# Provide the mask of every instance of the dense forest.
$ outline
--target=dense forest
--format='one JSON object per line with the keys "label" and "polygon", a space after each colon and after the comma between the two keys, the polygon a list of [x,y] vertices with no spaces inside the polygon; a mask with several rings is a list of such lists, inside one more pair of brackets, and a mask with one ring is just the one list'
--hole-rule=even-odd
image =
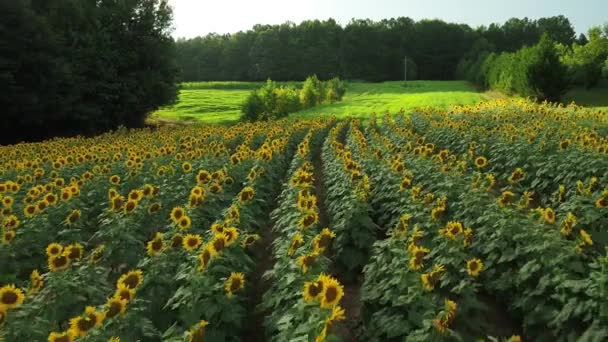
{"label": "dense forest", "polygon": [[0,143],[39,139],[60,135],[91,134],[115,128],[120,125],[132,127],[141,126],[149,112],[175,99],[177,94],[174,42],[171,36],[172,11],[165,0],[131,0],[127,1],[103,0],[2,0],[0,5],[0,105],[4,130],[0,137]]}
{"label": "dense forest", "polygon": [[256,25],[249,31],[222,35],[215,34],[177,41],[177,59],[183,81],[224,80],[301,80],[316,73],[322,80],[337,76],[345,79],[375,81],[403,79],[404,56],[408,56],[408,79],[452,79],[456,77],[456,68],[462,58],[477,51],[512,52],[524,47],[536,44],[544,32],[555,42],[568,46],[578,41],[586,41],[586,36],[577,37],[570,21],[564,15],[535,20],[514,18],[503,23],[474,29],[464,24],[447,23],[440,20],[425,20],[417,21],[404,17],[376,21],[368,20],[353,20],[343,27],[331,19],[325,21],[313,20],[295,24],[290,22],[279,25]]}

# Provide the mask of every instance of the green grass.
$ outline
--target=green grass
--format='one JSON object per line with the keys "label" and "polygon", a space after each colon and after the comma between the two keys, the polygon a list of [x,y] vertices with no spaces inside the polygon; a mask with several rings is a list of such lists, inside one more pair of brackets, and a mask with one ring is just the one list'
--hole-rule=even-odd
{"label": "green grass", "polygon": [[[402,82],[397,81],[378,83],[363,83],[357,82],[349,83],[346,94],[342,101],[337,103],[319,106],[291,114],[290,117],[298,117],[309,118],[321,115],[334,115],[338,117],[352,116],[365,118],[374,112],[380,115],[386,112],[396,113],[402,108],[407,111],[416,107],[433,106],[446,108],[451,105],[464,104],[472,104],[489,99],[487,95],[477,92],[467,83],[463,81],[414,81]],[[259,87],[264,83],[256,82],[199,82],[183,84],[179,96],[178,104],[159,110],[151,115],[151,121],[196,121],[206,123],[223,124],[238,121],[240,114],[240,105],[252,89]],[[288,83],[292,85],[297,85],[296,81]]]}
{"label": "green grass", "polygon": [[593,107],[599,109],[608,110],[608,82],[604,82],[603,84],[599,84],[597,87],[590,89],[586,89],[583,87],[578,87],[574,88],[567,93],[564,98],[563,102],[567,104],[573,101],[577,104],[582,106]]}
{"label": "green grass", "polygon": [[387,112],[395,113],[402,109],[408,111],[418,107],[430,106],[446,108],[452,105],[475,104],[490,98],[484,94],[478,92],[466,82],[462,81],[395,81],[379,83],[350,83],[345,96],[341,102],[314,107],[290,115],[307,118],[315,117],[319,115],[334,115],[339,118],[347,116],[365,118],[374,112],[381,115]]}

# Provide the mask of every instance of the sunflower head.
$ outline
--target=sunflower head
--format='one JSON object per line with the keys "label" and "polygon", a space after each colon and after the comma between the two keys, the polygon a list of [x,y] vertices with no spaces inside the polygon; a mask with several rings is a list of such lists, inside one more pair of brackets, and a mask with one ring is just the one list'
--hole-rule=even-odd
{"label": "sunflower head", "polygon": [[173,236],[171,239],[171,248],[175,248],[174,249],[179,247],[182,246],[184,238],[182,234],[178,233],[174,235]]}
{"label": "sunflower head", "polygon": [[65,247],[64,253],[68,258],[71,262],[77,261],[81,259],[82,258],[84,253],[84,249],[82,245],[78,243],[74,243]]}
{"label": "sunflower head", "polygon": [[338,280],[332,277],[325,277],[323,280],[323,290],[320,296],[321,307],[326,308],[332,308],[338,304],[344,295],[344,291],[343,287]]}
{"label": "sunflower head", "polygon": [[204,320],[201,320],[201,321],[189,330],[187,334],[188,340],[190,342],[200,342],[204,341],[205,333],[205,329],[208,324],[208,322]]}
{"label": "sunflower head", "polygon": [[555,213],[552,208],[546,208],[543,212],[543,218],[546,223],[551,224],[555,223]]}
{"label": "sunflower head", "polygon": [[16,235],[16,232],[13,230],[5,230],[3,231],[2,232],[2,243],[5,245],[10,245],[14,239]]}
{"label": "sunflower head", "polygon": [[467,273],[472,277],[477,277],[481,272],[483,268],[483,264],[481,260],[476,258],[470,260],[468,260],[466,265],[467,267]]}
{"label": "sunflower head", "polygon": [[105,317],[108,318],[112,318],[124,313],[128,304],[128,300],[118,297],[114,296],[107,301],[106,306]]}
{"label": "sunflower head", "polygon": [[61,253],[63,254],[50,256],[48,258],[48,267],[51,272],[63,270],[69,267],[70,263],[70,259],[68,257],[66,253]]}
{"label": "sunflower head", "polygon": [[203,240],[200,234],[187,234],[183,239],[183,248],[190,252],[197,250],[202,243]]}
{"label": "sunflower head", "polygon": [[135,296],[136,291],[134,289],[130,289],[130,288],[123,284],[119,284],[117,287],[114,297],[122,300],[127,300],[125,301],[130,302]]}
{"label": "sunflower head", "polygon": [[131,289],[136,289],[143,281],[143,271],[139,270],[131,270],[125,274],[121,275],[117,282],[117,288],[119,285],[123,285]]}
{"label": "sunflower head", "polygon": [[76,336],[76,334],[71,330],[67,330],[69,331],[61,332],[62,333],[55,332],[51,332],[48,337],[48,341],[51,342],[73,342]]}
{"label": "sunflower head", "polygon": [[487,158],[483,156],[480,156],[475,159],[475,166],[480,169],[486,167],[488,163],[488,162]]}
{"label": "sunflower head", "polygon": [[232,272],[225,284],[225,287],[226,293],[229,298],[233,296],[235,292],[236,292],[244,288],[244,274],[242,273],[238,273]]}
{"label": "sunflower head", "polygon": [[305,282],[303,291],[303,295],[306,302],[310,302],[318,298],[323,291],[324,289],[324,285],[323,280],[317,279],[317,280],[309,282]]}
{"label": "sunflower head", "polygon": [[82,337],[86,335],[89,331],[96,327],[100,327],[103,322],[104,318],[104,314],[96,311],[95,307],[90,306],[85,309],[85,313],[83,315],[75,317],[70,320],[70,328],[78,337]]}
{"label": "sunflower head", "polygon": [[199,261],[199,266],[198,270],[202,272],[207,266],[215,254],[214,253],[214,249],[211,244],[207,244],[200,252],[198,257]]}
{"label": "sunflower head", "polygon": [[12,283],[4,286],[0,288],[0,308],[11,309],[15,308],[22,304],[25,298],[24,292],[19,288],[15,287]]}
{"label": "sunflower head", "polygon": [[162,251],[163,247],[164,247],[163,234],[159,233],[157,233],[153,239],[149,241],[148,242],[146,247],[147,253],[150,256],[155,256]]}

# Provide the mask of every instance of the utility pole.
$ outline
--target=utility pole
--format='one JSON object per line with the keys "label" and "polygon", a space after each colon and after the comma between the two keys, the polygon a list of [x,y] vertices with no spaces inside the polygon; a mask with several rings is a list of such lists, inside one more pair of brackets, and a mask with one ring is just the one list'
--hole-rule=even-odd
{"label": "utility pole", "polygon": [[404,81],[407,81],[407,56],[405,56],[404,59]]}

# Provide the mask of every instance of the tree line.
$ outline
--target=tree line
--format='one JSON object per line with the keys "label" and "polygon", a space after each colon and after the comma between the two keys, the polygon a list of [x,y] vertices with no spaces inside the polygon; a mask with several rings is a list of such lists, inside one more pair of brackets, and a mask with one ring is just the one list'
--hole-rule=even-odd
{"label": "tree line", "polygon": [[4,130],[0,137],[0,143],[10,143],[25,140],[36,140],[60,135],[93,134],[115,128],[120,125],[135,127],[143,125],[147,113],[175,99],[177,91],[176,78],[178,69],[175,63],[175,45],[171,35],[172,11],[165,0],[12,0],[0,2],[0,106]]}
{"label": "tree line", "polygon": [[482,41],[471,50],[460,62],[456,70],[457,77],[468,80],[484,88],[496,89],[509,94],[516,94],[533,97],[539,100],[558,102],[569,88],[575,85],[584,86],[588,88],[596,86],[602,78],[608,79],[608,23],[604,28],[596,27],[591,28],[588,33],[589,37],[583,36],[569,44],[559,41],[545,32],[538,43],[512,52],[507,51],[498,53],[489,48],[487,42]]}
{"label": "tree line", "polygon": [[425,20],[415,21],[410,18],[402,17],[375,21],[367,19],[353,20],[343,27],[333,19],[304,21],[299,24],[289,22],[279,25],[255,25],[252,29],[232,34],[211,34],[201,37],[177,40],[177,61],[183,81],[233,80],[263,81],[269,78],[277,81],[302,80],[315,73],[321,80],[336,77],[352,80],[379,81],[403,79],[404,57],[408,56],[408,79],[453,79],[458,76],[456,70],[461,59],[477,50],[496,52],[512,52],[537,43],[544,32],[553,40],[568,46],[586,37],[577,37],[570,21],[564,15],[535,20],[513,18],[502,24],[494,24],[473,29],[469,25],[450,23],[439,20]]}

